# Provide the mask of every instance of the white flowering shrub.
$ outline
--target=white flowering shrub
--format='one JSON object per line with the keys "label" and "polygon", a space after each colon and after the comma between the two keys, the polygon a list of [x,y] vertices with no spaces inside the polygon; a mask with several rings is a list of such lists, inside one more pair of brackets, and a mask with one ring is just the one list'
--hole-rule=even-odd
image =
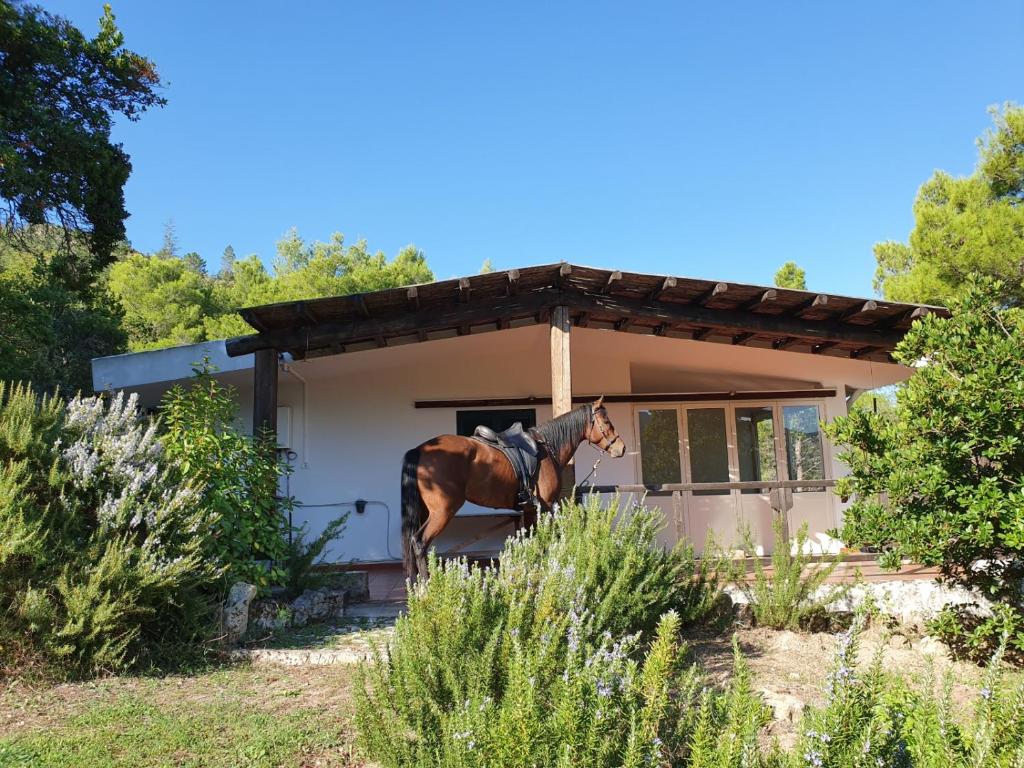
{"label": "white flowering shrub", "polygon": [[13,654],[23,652],[68,674],[88,674],[157,661],[162,650],[185,645],[203,635],[210,614],[205,591],[218,575],[201,553],[211,522],[197,505],[197,493],[165,455],[151,420],[139,416],[136,398],[117,395],[108,402],[96,397],[77,397],[66,404],[53,397],[40,397],[23,386],[0,386],[0,653],[9,653],[0,666],[13,666]]}

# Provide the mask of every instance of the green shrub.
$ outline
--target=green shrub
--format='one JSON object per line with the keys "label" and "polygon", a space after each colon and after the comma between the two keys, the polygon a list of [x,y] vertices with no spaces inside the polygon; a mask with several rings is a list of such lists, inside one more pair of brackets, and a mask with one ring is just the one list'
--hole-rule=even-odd
{"label": "green shrub", "polygon": [[[362,674],[357,697],[357,721],[361,743],[372,758],[387,766],[540,765],[644,765],[686,750],[699,686],[695,672],[681,670],[675,636],[683,617],[697,618],[715,602],[719,586],[685,548],[667,552],[654,546],[660,516],[640,508],[601,507],[596,496],[581,504],[566,502],[555,515],[542,517],[530,535],[520,532],[503,549],[500,569],[471,567],[464,561],[441,563],[431,556],[430,577],[412,586],[407,614],[398,620],[393,641]],[[655,638],[644,653],[647,634]]]}
{"label": "green shrub", "polygon": [[[754,621],[758,626],[794,630],[827,624],[827,605],[849,593],[849,586],[836,586],[829,590],[821,589],[841,562],[841,555],[824,555],[816,561],[809,545],[807,524],[802,525],[792,543],[787,538],[781,516],[773,521],[774,539],[770,574],[759,557],[753,558],[753,580],[748,579],[744,563],[737,563],[734,579],[750,606]],[[745,550],[752,552],[754,547],[748,530],[742,534]]]}
{"label": "green shrub", "polygon": [[217,381],[204,362],[188,386],[175,386],[166,393],[161,406],[162,441],[169,455],[200,490],[199,506],[213,522],[213,533],[206,541],[206,552],[210,559],[225,566],[225,586],[240,580],[254,585],[264,594],[271,585],[284,583],[287,575],[281,564],[286,555],[287,507],[292,500],[277,498],[279,479],[287,468],[278,461],[273,436],[250,437],[241,432],[235,394],[232,388]]}
{"label": "green shrub", "polygon": [[[886,562],[896,567],[904,556],[924,565],[940,566],[945,579],[957,585],[978,589],[985,598],[1013,609],[1010,650],[1024,651],[1024,443],[1024,310],[999,306],[1000,286],[989,282],[972,280],[964,297],[953,304],[950,319],[930,315],[916,322],[893,353],[898,362],[918,367],[914,375],[898,390],[895,409],[888,418],[857,410],[825,428],[834,443],[845,447],[839,457],[850,466],[851,475],[837,483],[837,492],[856,498],[845,514],[844,539],[852,545],[883,549]],[[976,656],[989,656],[1000,633],[992,622],[973,626],[947,619],[941,626],[952,633],[969,632],[964,644]],[[961,645],[953,635],[945,637],[954,648]]]}
{"label": "green shrub", "polygon": [[285,574],[284,585],[290,597],[295,598],[307,590],[320,588],[332,580],[332,575],[313,569],[323,561],[323,554],[329,544],[342,536],[348,517],[348,512],[329,523],[317,538],[307,542],[305,525],[294,531],[291,540],[286,542],[285,553],[281,566]]}
{"label": "green shrub", "polygon": [[849,631],[841,635],[835,663],[827,681],[825,706],[808,709],[801,723],[802,736],[790,758],[790,765],[850,768],[869,765],[884,768],[959,768],[977,767],[1008,768],[1024,765],[1024,684],[1011,691],[1001,681],[1002,648],[997,650],[978,695],[972,717],[965,717],[955,708],[951,698],[952,678],[948,676],[940,690],[931,676],[915,684],[881,671],[881,646],[867,669],[857,667],[857,642],[861,619]]}
{"label": "green shrub", "polygon": [[0,670],[11,672],[20,659],[31,658],[73,675],[107,671],[159,660],[166,651],[201,640],[210,624],[209,588],[220,572],[203,554],[212,521],[197,502],[198,490],[180,479],[180,471],[161,449],[154,424],[139,416],[135,397],[116,396],[110,400],[77,397],[66,404],[55,397],[41,397],[25,386],[0,384],[0,654]]}

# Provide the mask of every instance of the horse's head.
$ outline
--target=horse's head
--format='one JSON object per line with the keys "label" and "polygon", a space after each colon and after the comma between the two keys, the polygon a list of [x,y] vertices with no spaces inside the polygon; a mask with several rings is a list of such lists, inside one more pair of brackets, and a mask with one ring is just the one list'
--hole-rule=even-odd
{"label": "horse's head", "polygon": [[625,454],[625,444],[622,438],[616,432],[603,405],[603,395],[590,405],[590,414],[589,425],[586,437],[589,442],[616,459]]}

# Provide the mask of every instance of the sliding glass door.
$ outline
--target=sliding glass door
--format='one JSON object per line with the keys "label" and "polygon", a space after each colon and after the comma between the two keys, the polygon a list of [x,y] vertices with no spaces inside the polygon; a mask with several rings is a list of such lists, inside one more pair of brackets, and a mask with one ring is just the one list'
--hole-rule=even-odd
{"label": "sliding glass door", "polygon": [[706,404],[668,404],[637,409],[640,480],[647,485],[686,483],[721,483],[744,481],[809,480],[808,485],[788,491],[773,491],[769,486],[740,489],[707,489],[683,492],[674,506],[670,494],[649,495],[648,504],[664,509],[670,524],[665,538],[684,536],[701,552],[709,532],[721,547],[739,544],[741,530],[749,529],[759,553],[770,554],[773,538],[772,525],[775,509],[780,503],[787,509],[791,535],[806,521],[813,536],[835,526],[831,492],[812,481],[826,479],[827,460],[819,424],[824,415],[820,403],[774,402]]}

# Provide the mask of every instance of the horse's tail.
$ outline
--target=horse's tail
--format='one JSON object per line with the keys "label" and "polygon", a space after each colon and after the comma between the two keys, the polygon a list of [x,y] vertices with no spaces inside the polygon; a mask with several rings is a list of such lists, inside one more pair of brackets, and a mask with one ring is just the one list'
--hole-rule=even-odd
{"label": "horse's tail", "polygon": [[408,576],[413,576],[417,567],[415,554],[413,550],[414,537],[422,524],[423,504],[419,488],[417,475],[421,450],[417,447],[406,452],[403,461],[401,487],[401,519],[402,555],[404,568]]}

